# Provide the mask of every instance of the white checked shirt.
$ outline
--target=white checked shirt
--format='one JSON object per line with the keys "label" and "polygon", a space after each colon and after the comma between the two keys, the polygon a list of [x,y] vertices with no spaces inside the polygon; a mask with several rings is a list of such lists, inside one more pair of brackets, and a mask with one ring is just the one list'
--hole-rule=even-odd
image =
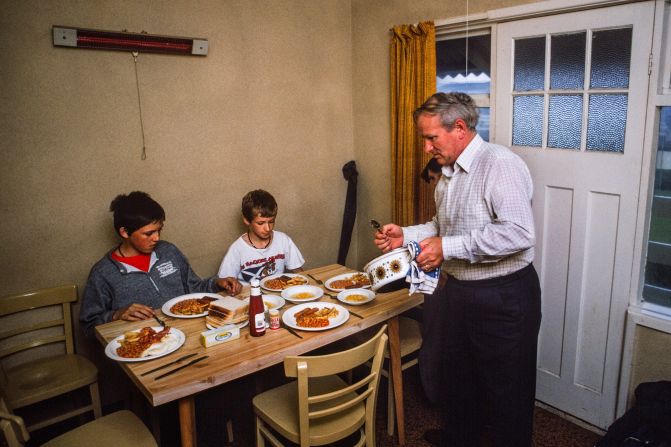
{"label": "white checked shirt", "polygon": [[446,166],[437,186],[435,196],[437,213],[431,221],[424,224],[403,228],[404,245],[413,240],[418,242],[428,237],[441,236],[444,261],[442,268],[449,274],[460,280],[487,279],[506,275],[521,269],[533,261],[535,237],[531,201],[533,189],[530,173],[523,160],[506,147],[486,142],[477,134],[456,161],[453,167]]}

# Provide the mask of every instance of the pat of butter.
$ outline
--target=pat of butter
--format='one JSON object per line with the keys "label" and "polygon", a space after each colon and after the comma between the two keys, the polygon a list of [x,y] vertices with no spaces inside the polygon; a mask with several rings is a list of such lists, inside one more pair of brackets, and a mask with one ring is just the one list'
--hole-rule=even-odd
{"label": "pat of butter", "polygon": [[201,333],[200,340],[202,345],[206,348],[218,344],[240,338],[240,329],[235,325],[226,325],[221,327],[206,331]]}

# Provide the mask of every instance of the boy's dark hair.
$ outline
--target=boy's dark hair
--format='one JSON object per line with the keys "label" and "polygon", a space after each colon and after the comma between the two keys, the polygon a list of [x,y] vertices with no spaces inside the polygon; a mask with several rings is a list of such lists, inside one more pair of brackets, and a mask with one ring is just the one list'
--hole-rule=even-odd
{"label": "boy's dark hair", "polygon": [[277,214],[278,206],[273,196],[267,191],[259,189],[259,190],[250,191],[242,198],[242,213],[245,219],[250,222],[257,216],[266,217],[275,217]]}
{"label": "boy's dark hair", "polygon": [[127,195],[123,194],[116,196],[110,205],[110,210],[114,216],[114,227],[118,234],[121,227],[123,227],[129,235],[143,226],[156,222],[163,222],[165,219],[165,213],[161,205],[151,198],[147,193],[139,191],[133,191]]}
{"label": "boy's dark hair", "polygon": [[426,183],[430,183],[429,173],[430,171],[436,173],[441,173],[442,167],[435,158],[431,158],[421,172],[421,177]]}

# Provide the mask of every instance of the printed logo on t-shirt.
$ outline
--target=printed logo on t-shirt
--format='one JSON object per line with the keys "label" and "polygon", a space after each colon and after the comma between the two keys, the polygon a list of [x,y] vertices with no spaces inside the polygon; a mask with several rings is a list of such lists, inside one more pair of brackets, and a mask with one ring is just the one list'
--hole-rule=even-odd
{"label": "printed logo on t-shirt", "polygon": [[276,265],[274,261],[278,259],[284,259],[285,257],[284,253],[280,253],[269,257],[258,258],[247,262],[242,266],[240,275],[243,280],[249,282],[253,277],[262,278],[277,273]]}
{"label": "printed logo on t-shirt", "polygon": [[174,273],[178,271],[178,269],[177,268],[173,266],[172,261],[167,261],[167,262],[160,264],[156,267],[159,272],[160,279],[161,278],[163,278]]}

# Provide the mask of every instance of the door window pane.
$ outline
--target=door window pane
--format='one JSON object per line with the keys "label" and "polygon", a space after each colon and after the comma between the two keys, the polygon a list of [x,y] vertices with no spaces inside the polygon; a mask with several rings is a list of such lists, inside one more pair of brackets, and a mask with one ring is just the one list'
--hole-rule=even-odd
{"label": "door window pane", "polygon": [[581,33],[552,36],[551,43],[551,48],[550,89],[583,89],[585,79],[585,53],[586,33]]}
{"label": "door window pane", "polygon": [[543,90],[544,86],[545,60],[545,37],[521,39],[514,41],[514,90],[520,92],[520,91]]}
{"label": "door window pane", "polygon": [[671,307],[671,107],[662,107],[660,113],[660,121],[658,139],[657,159],[652,203],[652,207],[643,293],[644,301]]}
{"label": "door window pane", "polygon": [[624,152],[624,144],[628,98],[627,95],[619,94],[601,94],[599,95],[591,95],[589,101],[589,105],[587,133],[587,150],[593,151]]}
{"label": "door window pane", "polygon": [[549,117],[548,136],[547,147],[557,148],[580,149],[581,139],[583,99],[582,95],[551,95],[549,101]]}
{"label": "door window pane", "polygon": [[479,107],[479,120],[476,129],[478,133],[485,141],[489,141],[490,117],[490,107]]}
{"label": "door window pane", "polygon": [[519,96],[514,98],[513,109],[513,135],[512,144],[522,146],[533,146],[540,147],[542,143],[543,115],[543,96]]}
{"label": "door window pane", "polygon": [[593,32],[592,45],[591,77],[590,88],[628,88],[629,82],[629,69],[631,53],[632,29],[629,28],[598,31]]}

